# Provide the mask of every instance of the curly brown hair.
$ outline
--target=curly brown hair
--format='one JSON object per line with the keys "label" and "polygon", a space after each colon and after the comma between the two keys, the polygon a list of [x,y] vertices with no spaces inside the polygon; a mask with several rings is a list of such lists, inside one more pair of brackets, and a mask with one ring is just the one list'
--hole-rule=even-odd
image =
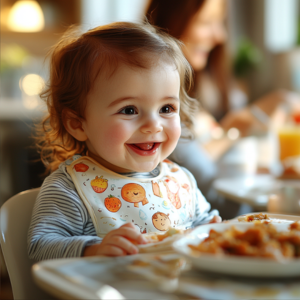
{"label": "curly brown hair", "polygon": [[174,64],[179,73],[181,82],[180,93],[181,108],[180,112],[181,122],[192,131],[193,122],[192,117],[197,108],[197,103],[193,98],[189,97],[187,92],[192,86],[192,69],[182,53],[181,48],[181,43],[167,34],[160,31],[151,25],[126,22],[116,22],[111,24],[97,27],[84,33],[80,33],[79,27],[71,27],[51,50],[49,54],[50,58],[50,77],[46,88],[41,95],[47,105],[49,113],[42,122],[38,138],[41,158],[48,171],[53,171],[58,168],[59,164],[76,153],[81,154],[87,150],[85,143],[77,140],[69,134],[64,125],[69,112],[83,120],[86,104],[86,98],[99,72],[110,72],[110,76],[120,64],[126,64],[131,67],[144,68],[149,69],[159,58]]}

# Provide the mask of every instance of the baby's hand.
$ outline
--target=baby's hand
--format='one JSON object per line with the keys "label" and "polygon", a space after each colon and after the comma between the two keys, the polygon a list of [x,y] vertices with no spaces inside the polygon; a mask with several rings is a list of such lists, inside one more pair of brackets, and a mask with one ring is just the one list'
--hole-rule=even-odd
{"label": "baby's hand", "polygon": [[210,222],[208,223],[221,223],[222,222],[222,218],[219,216],[214,216]]}
{"label": "baby's hand", "polygon": [[128,223],[115,230],[110,231],[104,238],[100,244],[96,244],[91,246],[87,246],[84,251],[83,256],[96,256],[100,255],[109,256],[122,256],[132,254],[137,254],[138,252],[137,244],[145,244],[146,241],[140,232],[138,232],[135,226],[131,223]]}

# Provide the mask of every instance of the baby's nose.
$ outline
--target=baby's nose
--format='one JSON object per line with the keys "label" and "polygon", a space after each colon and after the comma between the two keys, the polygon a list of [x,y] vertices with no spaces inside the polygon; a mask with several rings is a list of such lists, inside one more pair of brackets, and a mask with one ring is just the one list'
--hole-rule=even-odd
{"label": "baby's nose", "polygon": [[157,118],[151,117],[152,118],[148,118],[145,122],[140,128],[141,132],[146,133],[157,133],[163,131],[163,127],[162,125]]}

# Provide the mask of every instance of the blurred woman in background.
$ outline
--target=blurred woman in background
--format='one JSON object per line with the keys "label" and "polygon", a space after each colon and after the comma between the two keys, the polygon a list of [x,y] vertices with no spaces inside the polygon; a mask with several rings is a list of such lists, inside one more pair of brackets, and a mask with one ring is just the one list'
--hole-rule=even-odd
{"label": "blurred woman in background", "polygon": [[[194,70],[195,78],[194,86],[189,95],[199,100],[200,108],[196,123],[196,131],[202,127],[201,120],[208,118],[202,116],[205,110],[218,124],[213,122],[213,126],[221,126],[225,133],[231,128],[237,128],[241,136],[246,136],[255,131],[266,131],[268,118],[285,98],[285,92],[279,91],[268,95],[256,101],[255,105],[247,106],[247,96],[240,90],[236,88],[230,72],[231,68],[226,48],[227,35],[226,24],[227,0],[152,0],[147,10],[146,17],[151,24],[159,27],[184,43],[183,52]],[[217,168],[212,158],[197,140],[187,141],[182,139],[170,158],[188,168],[194,175],[200,188],[209,199],[208,192],[210,188],[210,184],[217,174]]]}

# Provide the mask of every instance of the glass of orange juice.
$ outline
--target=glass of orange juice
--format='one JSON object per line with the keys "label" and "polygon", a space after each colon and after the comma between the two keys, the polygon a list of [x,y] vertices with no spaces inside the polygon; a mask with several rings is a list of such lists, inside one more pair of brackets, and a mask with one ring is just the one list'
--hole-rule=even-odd
{"label": "glass of orange juice", "polygon": [[279,145],[279,153],[280,161],[282,161],[287,158],[289,157],[300,156],[300,126],[289,126],[291,127],[286,127],[279,129],[278,133]]}

